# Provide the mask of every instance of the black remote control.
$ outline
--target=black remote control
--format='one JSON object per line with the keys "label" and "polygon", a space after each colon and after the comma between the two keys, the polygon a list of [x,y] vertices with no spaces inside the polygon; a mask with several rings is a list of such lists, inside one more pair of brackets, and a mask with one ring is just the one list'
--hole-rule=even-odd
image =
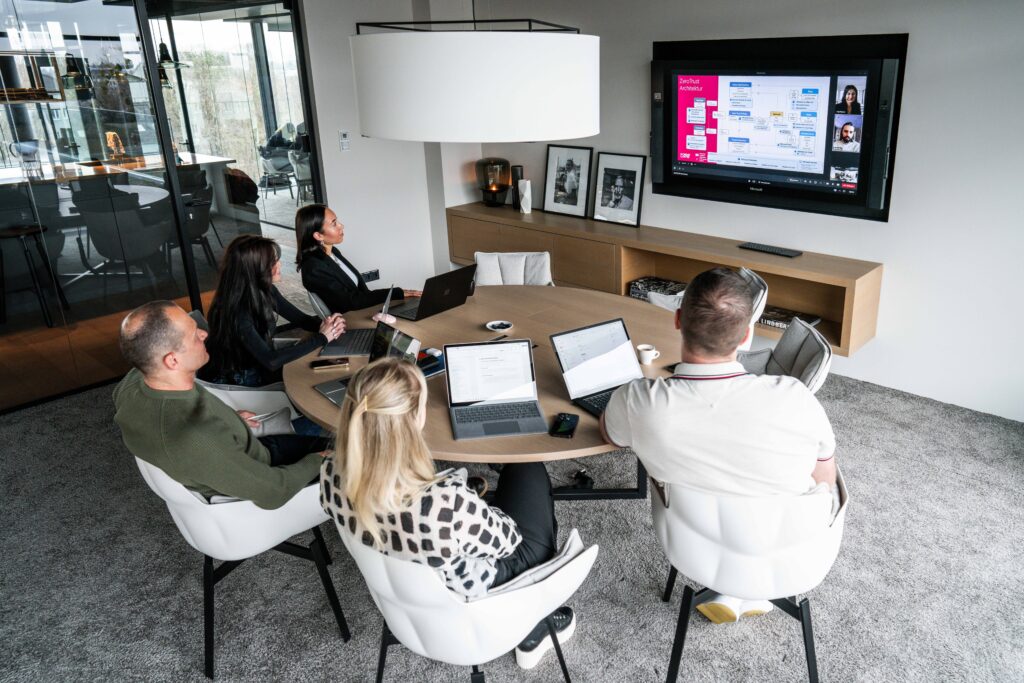
{"label": "black remote control", "polygon": [[802,255],[802,251],[758,243],[750,242],[746,242],[738,245],[739,248],[757,251],[792,258]]}

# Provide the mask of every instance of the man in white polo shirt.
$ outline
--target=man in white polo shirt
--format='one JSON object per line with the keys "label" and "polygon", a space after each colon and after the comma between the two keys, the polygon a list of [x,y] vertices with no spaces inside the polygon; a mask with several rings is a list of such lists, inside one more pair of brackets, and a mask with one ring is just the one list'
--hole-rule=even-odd
{"label": "man in white polo shirt", "polygon": [[[812,393],[796,377],[748,374],[737,360],[737,349],[751,335],[752,298],[747,283],[735,272],[723,267],[700,273],[687,287],[674,323],[682,333],[682,360],[671,379],[636,380],[615,391],[600,422],[606,439],[613,444],[632,448],[653,479],[669,484],[676,483],[718,494],[760,496],[805,494],[820,484],[827,489],[835,484],[834,435],[825,412]],[[746,601],[721,594],[697,608],[715,623],[736,621],[739,616],[753,616],[773,609],[769,601]]]}

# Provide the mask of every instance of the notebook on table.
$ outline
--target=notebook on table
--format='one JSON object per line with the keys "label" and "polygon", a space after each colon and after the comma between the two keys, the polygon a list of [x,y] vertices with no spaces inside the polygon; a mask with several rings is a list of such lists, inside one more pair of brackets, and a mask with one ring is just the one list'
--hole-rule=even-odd
{"label": "notebook on table", "polygon": [[509,340],[503,341],[444,345],[450,419],[455,440],[541,433],[547,433],[547,426],[538,401],[531,340]]}
{"label": "notebook on table", "polygon": [[[371,341],[369,356],[369,363],[384,357],[403,357],[414,363],[419,351],[420,344],[418,340],[383,322],[378,322]],[[315,385],[315,389],[336,405],[340,405],[345,395],[350,377],[346,377]]]}
{"label": "notebook on table", "polygon": [[474,264],[426,279],[422,295],[418,300],[406,302],[392,309],[390,314],[412,321],[417,321],[462,305],[466,300],[472,291],[474,278],[477,266]]}
{"label": "notebook on table", "polygon": [[623,320],[619,318],[556,334],[550,336],[570,398],[574,403],[598,418],[604,411],[612,394],[619,386],[644,376]]}

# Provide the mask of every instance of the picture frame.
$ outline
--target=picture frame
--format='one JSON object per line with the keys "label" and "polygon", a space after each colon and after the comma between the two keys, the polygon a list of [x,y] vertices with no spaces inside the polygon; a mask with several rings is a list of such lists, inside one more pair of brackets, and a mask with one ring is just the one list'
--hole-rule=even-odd
{"label": "picture frame", "polygon": [[594,220],[637,227],[640,220],[646,165],[646,156],[600,152],[598,156],[597,167],[595,175],[596,189],[594,194],[592,215]]}
{"label": "picture frame", "polygon": [[590,183],[590,173],[593,148],[549,144],[547,150],[547,159],[544,192],[543,211],[582,217],[586,217]]}

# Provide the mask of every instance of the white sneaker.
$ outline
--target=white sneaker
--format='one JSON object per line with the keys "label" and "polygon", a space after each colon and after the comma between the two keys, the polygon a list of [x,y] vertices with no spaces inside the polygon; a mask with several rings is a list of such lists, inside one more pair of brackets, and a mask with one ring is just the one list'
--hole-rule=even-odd
{"label": "white sneaker", "polygon": [[[543,620],[533,630],[516,648],[515,653],[517,663],[521,669],[532,669],[539,663],[545,653],[554,647],[547,625]],[[570,607],[563,606],[550,615],[553,620],[560,647],[564,646],[574,633],[576,622],[574,611]]]}
{"label": "white sneaker", "polygon": [[716,593],[711,599],[698,605],[696,609],[711,621],[716,624],[737,622],[740,617],[752,617],[762,615],[774,609],[774,605],[769,600],[745,600]]}
{"label": "white sneaker", "polygon": [[744,601],[735,597],[714,593],[712,598],[698,605],[696,609],[713,623],[717,624],[737,622],[743,610]]}
{"label": "white sneaker", "polygon": [[775,606],[768,600],[750,600],[742,602],[741,611],[741,617],[753,617],[765,614],[773,610]]}

